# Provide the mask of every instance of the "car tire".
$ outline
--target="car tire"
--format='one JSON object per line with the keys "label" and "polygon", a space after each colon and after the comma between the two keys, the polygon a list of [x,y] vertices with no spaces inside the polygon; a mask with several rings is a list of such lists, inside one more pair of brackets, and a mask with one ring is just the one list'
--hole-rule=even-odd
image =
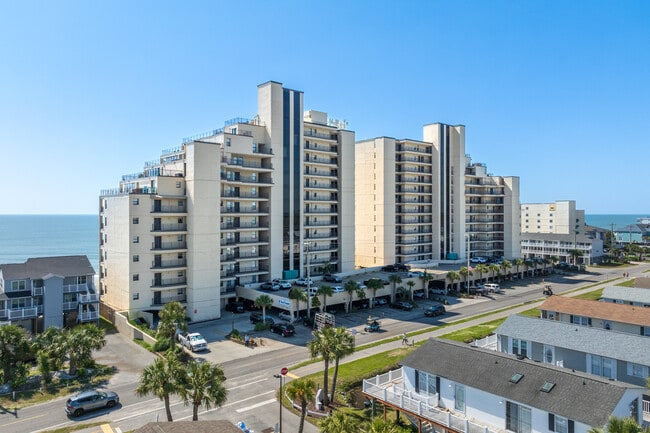
{"label": "car tire", "polygon": [[115,406],[116,404],[116,402],[111,400],[112,401],[108,401],[106,406],[109,408],[111,408]]}
{"label": "car tire", "polygon": [[73,416],[78,417],[83,415],[84,411],[83,409],[79,408],[73,412]]}

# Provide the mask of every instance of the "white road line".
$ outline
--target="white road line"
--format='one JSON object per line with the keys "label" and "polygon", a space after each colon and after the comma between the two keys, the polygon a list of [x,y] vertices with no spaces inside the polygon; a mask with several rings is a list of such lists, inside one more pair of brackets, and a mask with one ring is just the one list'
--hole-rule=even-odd
{"label": "white road line", "polygon": [[232,390],[244,387],[246,387],[252,384],[266,381],[270,380],[267,378],[263,379],[262,379],[251,382],[246,383],[241,385],[235,386],[228,388],[229,391]]}
{"label": "white road line", "polygon": [[[269,392],[262,393],[255,396],[253,396],[234,402],[226,404],[220,407],[215,407],[211,409],[198,413],[200,414],[204,414],[217,410],[232,406],[239,403],[249,400],[257,398],[264,395],[271,394],[275,393],[275,391],[267,391]],[[177,420],[181,420],[188,419],[192,417],[192,415],[175,419]],[[276,401],[278,400],[273,399],[272,401]]]}
{"label": "white road line", "polygon": [[236,410],[237,413],[240,413],[248,411],[268,404],[274,403],[278,400],[274,399],[270,399],[247,407],[241,408]]}

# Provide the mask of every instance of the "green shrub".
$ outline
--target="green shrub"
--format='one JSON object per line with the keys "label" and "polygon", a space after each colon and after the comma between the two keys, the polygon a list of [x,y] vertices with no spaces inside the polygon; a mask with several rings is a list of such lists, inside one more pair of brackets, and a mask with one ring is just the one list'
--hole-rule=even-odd
{"label": "green shrub", "polygon": [[255,324],[254,330],[257,332],[266,330],[270,328],[270,324],[267,322],[259,322]]}
{"label": "green shrub", "polygon": [[162,352],[166,351],[171,347],[171,343],[169,338],[159,338],[153,346],[153,351],[156,352]]}

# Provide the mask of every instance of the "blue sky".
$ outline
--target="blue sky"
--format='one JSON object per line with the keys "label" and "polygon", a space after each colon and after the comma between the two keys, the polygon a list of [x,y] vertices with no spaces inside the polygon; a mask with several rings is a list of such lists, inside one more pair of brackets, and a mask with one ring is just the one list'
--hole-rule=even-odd
{"label": "blue sky", "polygon": [[588,213],[649,213],[647,166],[650,160],[650,2],[644,1],[324,1],[191,1],[0,1],[0,172],[0,214],[96,214],[100,190],[117,187],[121,175],[141,171],[144,162],[159,157],[161,150],[178,145],[184,137],[222,126],[226,119],[256,115],[256,86],[271,79],[305,92],[305,108],[326,111],[332,117],[346,119],[359,140],[379,136],[421,139],[423,124],[438,122],[466,125],[466,149],[474,161],[487,164],[489,173],[521,177],[521,202],[547,202],[572,199]]}

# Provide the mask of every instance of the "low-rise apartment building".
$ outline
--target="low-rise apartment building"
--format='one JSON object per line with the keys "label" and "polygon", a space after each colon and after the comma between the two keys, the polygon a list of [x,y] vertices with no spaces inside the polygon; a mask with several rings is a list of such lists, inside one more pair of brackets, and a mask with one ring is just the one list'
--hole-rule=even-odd
{"label": "low-rise apartment building", "polygon": [[41,332],[51,326],[60,328],[76,323],[95,322],[99,321],[99,297],[93,283],[95,272],[86,256],[59,256],[56,257],[31,258],[22,263],[0,265],[0,322],[15,324],[32,333]]}
{"label": "low-rise apartment building", "polygon": [[[650,307],[650,288],[640,287],[608,286],[603,289],[601,296],[601,301],[610,303],[623,304],[645,307]],[[648,313],[650,315],[650,309]]]}

